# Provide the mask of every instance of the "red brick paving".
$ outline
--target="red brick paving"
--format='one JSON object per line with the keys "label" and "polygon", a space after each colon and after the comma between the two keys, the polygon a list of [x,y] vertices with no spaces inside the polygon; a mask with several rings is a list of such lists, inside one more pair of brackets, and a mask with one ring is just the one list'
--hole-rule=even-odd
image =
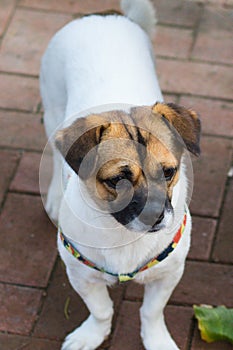
{"label": "red brick paving", "polygon": [[223,208],[223,209],[217,233],[215,245],[214,244],[213,259],[217,262],[221,261],[219,262],[233,263],[232,245],[228,243],[233,241],[232,240],[232,209],[233,187],[233,182],[231,181],[228,188],[227,194]]}
{"label": "red brick paving", "polygon": [[1,349],[14,350],[18,349],[29,350],[59,350],[61,346],[60,342],[52,341],[44,339],[37,339],[37,338],[21,336],[8,334],[0,334],[0,339]]}
{"label": "red brick paving", "polygon": [[10,17],[13,12],[15,5],[15,0],[2,0],[0,3],[0,35],[1,37],[6,29],[8,22],[10,19]]}
{"label": "red brick paving", "polygon": [[55,32],[65,25],[65,24],[73,18],[70,16],[58,14],[31,11],[27,9],[18,9],[15,13],[10,25],[1,45],[0,70],[17,73],[29,74],[34,75],[38,75],[40,64],[40,59],[47,45],[49,40],[53,34]]}
{"label": "red brick paving", "polygon": [[20,0],[18,5],[40,9],[70,13],[88,13],[98,11],[107,10],[110,8],[119,9],[119,0],[98,0],[98,4],[95,0],[72,0],[68,1],[60,0],[53,0],[49,1],[43,0],[38,1],[36,0]]}
{"label": "red brick paving", "polygon": [[15,112],[4,110],[0,110],[1,127],[0,130],[0,146],[4,147],[8,147],[16,149],[22,149],[31,150],[42,151],[46,142],[44,128],[41,122],[43,116],[27,113]]}
{"label": "red brick paving", "polygon": [[[0,4],[0,159],[1,168],[0,187],[0,199],[1,203],[0,226],[1,243],[0,252],[0,350],[22,349],[31,350],[59,349],[64,336],[78,325],[88,315],[85,306],[70,286],[60,260],[57,256],[55,230],[44,212],[39,195],[38,172],[40,156],[46,141],[41,121],[38,79],[40,61],[42,52],[53,33],[77,13],[104,10],[108,8],[118,8],[118,0],[53,1],[41,0],[3,0]],[[193,319],[192,303],[233,306],[232,276],[233,272],[232,261],[232,201],[233,179],[227,175],[232,159],[233,114],[232,83],[232,50],[230,29],[231,13],[228,0],[203,2],[174,0],[170,1],[153,0],[156,5],[159,23],[154,45],[157,56],[157,68],[166,101],[175,101],[194,109],[201,115],[204,136],[202,140],[202,157],[194,160],[195,184],[191,208],[194,215],[192,244],[183,278],[173,294],[165,311],[167,324],[181,350],[227,350],[233,347],[225,343],[207,344],[200,339],[197,323]],[[132,283],[114,288],[110,292],[115,304],[115,314],[111,337],[99,348],[107,350],[143,350],[139,334],[139,317],[138,312],[143,296],[143,287]],[[64,311],[67,302],[68,320]]]}
{"label": "red brick paving", "polygon": [[162,23],[166,25],[172,25],[184,27],[195,27],[195,26],[199,20],[202,8],[198,3],[192,2],[182,2],[178,0],[167,1],[153,0],[157,11],[157,15],[159,23]]}
{"label": "red brick paving", "polygon": [[192,94],[207,97],[227,99],[232,100],[232,69],[231,67],[214,64],[210,64],[191,61],[183,61],[163,59],[160,58],[156,60],[162,89],[167,92],[172,93],[175,91],[180,94]]}
{"label": "red brick paving", "polygon": [[0,73],[0,89],[1,93],[0,98],[0,108],[9,109],[15,109],[25,111],[36,111],[38,107],[40,101],[39,92],[38,79],[30,77],[23,77],[15,75],[4,74]]}
{"label": "red brick paving", "polygon": [[0,161],[1,167],[0,188],[0,206],[2,202],[7,191],[17,165],[20,158],[20,154],[17,150],[15,151],[0,150]]}
{"label": "red brick paving", "polygon": [[[228,170],[229,170],[232,158],[232,140],[208,137],[202,137],[201,146],[202,154],[200,158],[194,160],[194,189],[191,204],[191,211],[197,215],[214,216],[218,216],[226,183]],[[198,178],[202,180],[198,182]]]}
{"label": "red brick paving", "polygon": [[46,287],[57,255],[56,248],[56,244],[55,229],[49,220],[43,209],[40,197],[29,196],[24,194],[8,194],[1,216],[0,229],[1,235],[0,258],[0,282],[16,283],[29,286],[40,287]]}
{"label": "red brick paving", "polygon": [[181,281],[171,297],[172,302],[189,304],[190,305],[196,304],[225,305],[231,308],[233,301],[233,285],[232,281],[233,271],[233,266],[229,266],[218,264],[189,261],[186,264],[184,275]]}
{"label": "red brick paving", "polygon": [[190,250],[188,256],[188,258],[192,259],[205,260],[209,260],[211,253],[212,244],[214,236],[214,234],[216,230],[217,221],[213,219],[197,217],[193,216],[192,225],[192,242]]}
{"label": "red brick paving", "polygon": [[205,61],[223,63],[228,64],[232,64],[233,50],[231,30],[232,30],[231,24],[230,11],[221,8],[217,11],[211,7],[206,7],[202,16],[199,29],[199,34],[195,43],[192,54],[192,58]]}
{"label": "red brick paving", "polygon": [[15,176],[12,182],[11,183],[10,190],[15,191],[22,192],[26,192],[38,194],[40,193],[39,182],[39,167],[41,158],[41,154],[39,153],[38,153],[27,152],[23,154],[19,165]]}
{"label": "red brick paving", "polygon": [[[154,40],[154,47],[156,50],[157,55],[162,56],[177,58],[188,58],[192,43],[193,40],[192,35],[192,30],[188,29],[181,29],[177,28],[160,26],[158,24],[157,29],[157,34]],[[177,41],[177,37],[180,39]]]}
{"label": "red brick paving", "polygon": [[0,327],[1,331],[9,331],[13,333],[27,335],[31,332],[34,323],[36,319],[38,310],[40,306],[41,298],[43,293],[41,290],[33,289],[5,284],[0,284],[0,293],[1,297],[0,312],[1,316],[0,323]]}
{"label": "red brick paving", "polygon": [[217,100],[206,99],[194,97],[185,97],[180,98],[180,103],[183,105],[198,111],[201,117],[202,125],[202,131],[204,134],[224,136],[228,136],[233,137],[233,120],[232,116],[233,104],[225,101]]}

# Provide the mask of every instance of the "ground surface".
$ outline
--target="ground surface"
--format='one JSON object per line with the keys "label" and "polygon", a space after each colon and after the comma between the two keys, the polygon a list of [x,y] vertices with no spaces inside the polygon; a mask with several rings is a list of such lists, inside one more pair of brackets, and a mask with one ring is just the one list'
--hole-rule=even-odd
{"label": "ground surface", "polygon": [[[42,113],[38,85],[38,74],[40,58],[51,36],[62,26],[81,12],[88,12],[111,8],[118,8],[118,1],[112,0],[68,0],[0,0],[0,162],[1,166],[0,189],[0,201],[1,205],[0,228],[1,241],[0,252],[0,350],[52,350],[59,349],[62,339],[87,316],[87,311],[82,302],[69,285],[61,262],[57,256],[55,230],[43,210],[38,188],[38,171],[40,156],[45,144],[45,138],[41,121]],[[204,1],[205,5],[196,1],[155,0],[159,22],[154,43],[157,56],[157,68],[163,92],[167,101],[175,101],[197,110],[201,116],[203,129],[201,158],[194,162],[195,186],[191,208],[194,223],[192,245],[183,278],[173,294],[166,309],[166,317],[169,329],[182,350],[231,350],[231,346],[225,343],[207,344],[200,340],[192,309],[193,304],[205,304],[233,306],[232,202],[233,194],[233,178],[227,175],[231,166],[232,154],[233,121],[232,108],[233,103],[232,86],[233,53],[231,24],[233,7],[231,1]],[[112,334],[100,349],[121,350],[142,349],[139,334],[139,322],[138,311],[142,298],[142,288],[132,283],[116,287],[111,291],[116,311]]]}

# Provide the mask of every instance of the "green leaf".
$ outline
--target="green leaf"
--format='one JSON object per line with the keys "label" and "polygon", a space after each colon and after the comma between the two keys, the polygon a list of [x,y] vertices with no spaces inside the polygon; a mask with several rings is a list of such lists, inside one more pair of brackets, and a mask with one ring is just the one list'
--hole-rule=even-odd
{"label": "green leaf", "polygon": [[211,306],[199,306],[193,305],[195,316],[198,321],[198,327],[201,333],[201,338],[209,343],[215,341],[224,340],[228,341],[233,344],[233,309],[229,309],[224,306],[213,307]]}

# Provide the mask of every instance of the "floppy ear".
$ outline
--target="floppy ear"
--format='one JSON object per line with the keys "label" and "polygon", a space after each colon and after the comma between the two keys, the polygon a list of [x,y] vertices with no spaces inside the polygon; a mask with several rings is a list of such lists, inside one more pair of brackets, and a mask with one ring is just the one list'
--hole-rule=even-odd
{"label": "floppy ear", "polygon": [[167,104],[163,103],[157,103],[152,107],[152,111],[161,115],[173,126],[182,138],[188,150],[196,156],[200,155],[200,147],[199,145],[201,128],[201,124],[196,113],[181,106],[171,103]]}
{"label": "floppy ear", "polygon": [[[98,145],[101,139],[102,134],[109,124],[104,120],[97,116],[92,115],[85,118],[81,118],[77,120],[70,126],[61,130],[56,133],[55,142],[56,146],[72,169],[83,179],[86,179],[91,176],[95,168],[96,163],[97,159],[97,153],[94,147]],[[80,167],[84,159],[86,157],[84,162],[81,168]]]}

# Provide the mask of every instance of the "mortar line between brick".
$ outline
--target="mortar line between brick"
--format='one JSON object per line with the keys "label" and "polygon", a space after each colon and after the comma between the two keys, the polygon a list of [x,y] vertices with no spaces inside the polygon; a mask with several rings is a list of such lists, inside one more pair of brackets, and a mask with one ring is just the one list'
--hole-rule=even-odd
{"label": "mortar line between brick", "polygon": [[39,73],[37,74],[31,74],[27,73],[17,72],[6,71],[0,70],[0,74],[2,74],[8,76],[16,76],[20,77],[29,78],[38,79],[39,77]]}
{"label": "mortar line between brick", "polygon": [[[27,5],[17,5],[17,8],[20,9],[31,10],[29,11],[48,13],[53,14],[57,14],[70,16],[74,18],[74,19],[87,14],[91,14],[92,12],[81,12],[76,11],[72,12],[55,10],[51,9],[31,7]],[[181,29],[190,29],[190,30],[195,26],[189,25],[179,24],[173,23],[169,23],[161,21],[158,20],[157,25],[165,27]],[[155,5],[155,9],[157,8]]]}
{"label": "mortar line between brick", "polygon": [[[209,257],[209,261],[214,262],[213,257],[215,246],[219,230],[221,220],[226,199],[227,196],[230,183],[233,179],[232,178],[227,176],[226,179],[225,184],[224,191],[221,204],[219,211],[219,219],[217,222],[212,243]],[[233,150],[232,152],[231,150],[231,154],[230,155],[232,160],[232,158]],[[231,160],[230,167],[231,165],[232,167],[233,163]]]}
{"label": "mortar line between brick", "polygon": [[20,147],[14,146],[16,147],[12,146],[8,146],[0,145],[0,152],[1,150],[6,151],[15,151],[29,153],[31,152],[32,153],[42,154],[43,153],[43,149],[41,150],[32,149],[28,148],[27,149]]}
{"label": "mortar line between brick", "polygon": [[[158,26],[171,28],[173,29],[188,30],[192,31],[194,29],[195,25],[196,24],[192,25],[179,24],[173,23],[169,23],[163,22],[158,20],[157,24],[155,25]],[[155,38],[157,34],[155,32]],[[155,7],[156,9],[156,6]]]}
{"label": "mortar line between brick", "polygon": [[202,95],[191,93],[180,92],[167,90],[162,90],[163,94],[169,95],[178,95],[186,97],[194,98],[198,98],[206,100],[219,101],[229,103],[233,103],[233,99],[232,98],[216,97],[217,96]]}
{"label": "mortar line between brick", "polygon": [[232,68],[233,65],[229,63],[230,64],[226,63],[212,61],[197,59],[192,58],[190,59],[186,57],[168,56],[161,55],[157,54],[158,55],[155,55],[157,59],[169,61],[181,62],[186,63],[194,63],[207,65],[212,66],[224,67],[228,68]]}
{"label": "mortar line between brick", "polygon": [[47,13],[51,14],[68,16],[72,17],[79,16],[87,14],[88,13],[74,12],[67,12],[62,10],[62,11],[50,9],[42,8],[31,7],[26,5],[16,5],[17,9],[24,10],[26,10],[36,12]]}
{"label": "mortar line between brick", "polygon": [[233,263],[231,262],[216,261],[204,260],[203,259],[187,258],[186,262],[187,261],[188,261],[192,263],[192,262],[197,263],[195,262],[199,263],[208,264],[222,266],[233,266]]}
{"label": "mortar line between brick", "polygon": [[205,7],[203,3],[199,5],[199,15],[194,27],[192,38],[193,38],[192,43],[189,49],[187,57],[190,62],[192,56],[193,50],[195,46],[200,29],[200,25],[203,18],[203,14],[205,9]]}
{"label": "mortar line between brick", "polygon": [[219,135],[207,133],[202,133],[202,136],[206,137],[217,138],[227,140],[233,140],[233,136],[223,135]]}
{"label": "mortar line between brick", "polygon": [[31,191],[23,190],[19,190],[15,189],[17,190],[12,189],[14,190],[9,189],[8,193],[11,194],[23,195],[27,195],[35,197],[39,197],[42,195],[39,193],[33,192]]}
{"label": "mortar line between brick", "polygon": [[13,18],[16,11],[17,5],[18,0],[15,3],[14,7],[9,17],[6,25],[1,36],[0,47],[1,50],[2,43],[5,37],[6,32],[7,32],[11,22]]}
{"label": "mortar line between brick", "polygon": [[0,280],[0,284],[4,285],[8,285],[22,288],[28,288],[30,289],[42,291],[42,292],[46,290],[45,289],[46,287],[39,286],[29,285],[24,284],[20,283],[16,283],[8,281],[4,281]]}
{"label": "mortar line between brick", "polygon": [[189,333],[188,337],[189,336],[186,348],[186,350],[191,350],[194,337],[195,327],[195,320],[194,315],[191,321],[190,330],[189,328]]}
{"label": "mortar line between brick", "polygon": [[23,152],[21,152],[18,150],[17,150],[19,154],[19,158],[16,162],[16,164],[8,181],[5,192],[4,193],[2,201],[0,204],[0,214],[1,214],[6,202],[9,191],[9,189],[10,185],[14,178],[18,169],[20,162],[22,158]]}
{"label": "mortar line between brick", "polygon": [[[118,322],[117,321],[120,313],[121,307],[122,309],[122,304],[125,299],[124,298],[126,291],[126,284],[123,288],[122,296],[118,306],[116,310],[114,310],[114,317],[115,319],[113,323],[112,321],[112,327],[111,332],[108,339],[109,339],[110,344],[109,348],[110,348],[112,344],[111,343],[116,327]],[[115,287],[114,285],[113,288]]]}
{"label": "mortar line between brick", "polygon": [[55,260],[54,264],[51,270],[46,287],[44,288],[44,292],[41,298],[41,301],[39,307],[37,311],[36,317],[33,324],[31,328],[30,335],[33,336],[35,331],[36,326],[39,321],[44,305],[46,298],[48,294],[48,290],[49,286],[50,285],[55,272],[55,270],[58,264],[60,259],[58,253],[57,256]]}
{"label": "mortar line between brick", "polygon": [[0,111],[9,113],[9,112],[21,114],[23,113],[24,114],[29,114],[37,116],[41,116],[42,119],[43,113],[40,111],[38,112],[34,110],[26,110],[14,108],[10,108],[2,107],[0,105]]}

